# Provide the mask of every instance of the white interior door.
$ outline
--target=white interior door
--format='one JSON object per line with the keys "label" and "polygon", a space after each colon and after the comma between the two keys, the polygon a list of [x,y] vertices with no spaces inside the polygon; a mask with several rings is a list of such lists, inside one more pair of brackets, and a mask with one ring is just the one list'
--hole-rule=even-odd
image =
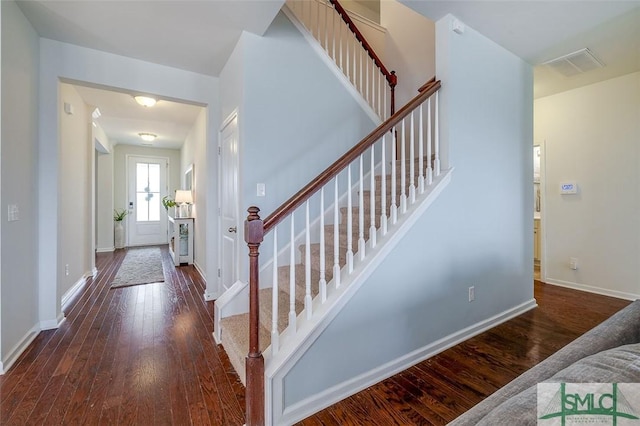
{"label": "white interior door", "polygon": [[220,185],[220,242],[219,246],[220,260],[220,275],[222,291],[226,290],[234,284],[238,278],[238,255],[239,251],[238,232],[239,221],[238,190],[238,175],[239,171],[238,150],[239,137],[238,136],[237,116],[235,113],[225,124],[220,135],[220,175],[219,179]]}
{"label": "white interior door", "polygon": [[167,185],[168,160],[164,158],[152,158],[129,156],[128,161],[128,246],[167,244],[167,214],[161,202],[162,197],[166,195],[168,190]]}

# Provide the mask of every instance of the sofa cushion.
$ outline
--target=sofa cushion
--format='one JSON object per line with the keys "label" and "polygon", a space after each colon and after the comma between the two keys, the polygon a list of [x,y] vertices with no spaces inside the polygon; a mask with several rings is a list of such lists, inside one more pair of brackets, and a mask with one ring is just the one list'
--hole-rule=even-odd
{"label": "sofa cushion", "polygon": [[[615,348],[600,352],[577,361],[573,364],[561,370],[543,382],[554,383],[635,383],[640,382],[640,342]],[[537,386],[533,386],[505,401],[490,412],[480,421],[477,425],[537,425]]]}

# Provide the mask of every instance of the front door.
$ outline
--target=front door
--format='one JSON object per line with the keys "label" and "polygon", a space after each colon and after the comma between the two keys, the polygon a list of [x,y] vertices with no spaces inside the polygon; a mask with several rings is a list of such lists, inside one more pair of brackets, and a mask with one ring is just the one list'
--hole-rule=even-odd
{"label": "front door", "polygon": [[239,224],[238,203],[238,138],[237,115],[233,114],[224,124],[220,136],[220,223],[220,267],[221,291],[223,292],[234,284],[238,278],[238,228]]}
{"label": "front door", "polygon": [[128,160],[128,246],[167,244],[167,214],[161,202],[162,197],[167,194],[167,180],[168,160],[164,158],[153,158],[130,156]]}

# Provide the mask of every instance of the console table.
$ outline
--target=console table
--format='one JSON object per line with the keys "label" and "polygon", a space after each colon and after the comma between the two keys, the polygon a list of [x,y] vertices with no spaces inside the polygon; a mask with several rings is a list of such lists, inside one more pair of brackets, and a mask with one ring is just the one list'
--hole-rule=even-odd
{"label": "console table", "polygon": [[169,247],[169,251],[176,267],[182,264],[193,264],[193,248],[194,218],[176,218],[169,216],[168,221]]}

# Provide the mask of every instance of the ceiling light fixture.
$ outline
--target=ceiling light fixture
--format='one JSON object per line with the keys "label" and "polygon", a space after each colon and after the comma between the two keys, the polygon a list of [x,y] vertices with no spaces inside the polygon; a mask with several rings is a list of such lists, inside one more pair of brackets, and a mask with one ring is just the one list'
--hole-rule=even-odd
{"label": "ceiling light fixture", "polygon": [[145,107],[151,107],[155,105],[157,101],[156,99],[151,97],[145,96],[134,96],[134,98],[138,104],[139,104]]}
{"label": "ceiling light fixture", "polygon": [[140,133],[138,134],[143,141],[150,142],[154,141],[157,137],[157,135],[150,133]]}

